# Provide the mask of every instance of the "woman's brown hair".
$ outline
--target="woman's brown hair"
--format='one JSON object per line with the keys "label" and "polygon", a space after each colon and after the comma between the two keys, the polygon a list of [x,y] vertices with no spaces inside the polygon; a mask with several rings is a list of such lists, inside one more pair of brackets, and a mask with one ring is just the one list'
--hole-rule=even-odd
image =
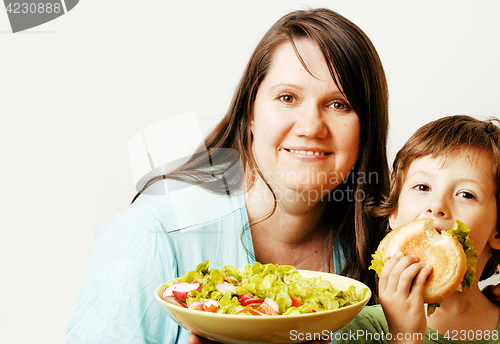
{"label": "woman's brown hair", "polygon": [[[272,57],[278,46],[288,43],[295,47],[294,39],[307,38],[316,43],[323,55],[333,79],[359,117],[360,125],[360,156],[349,177],[336,188],[344,194],[363,195],[356,201],[347,196],[341,201],[330,201],[326,214],[331,222],[331,231],[327,239],[331,249],[336,239],[341,243],[346,254],[346,262],[342,273],[364,282],[376,291],[375,277],[367,270],[370,263],[370,253],[374,252],[383,234],[380,219],[371,216],[371,211],[380,201],[388,190],[388,169],[386,153],[388,122],[388,94],[385,76],[379,56],[368,37],[355,24],[329,9],[316,9],[295,11],[284,16],[273,25],[260,41],[253,53],[233,96],[228,112],[217,126],[206,138],[205,146],[210,152],[211,165],[222,166],[207,172],[205,159],[196,156],[179,169],[165,176],[160,176],[149,181],[143,190],[156,181],[165,177],[198,183],[215,192],[229,193],[232,186],[237,186],[244,182],[240,177],[236,176],[224,183],[224,188],[220,188],[221,183],[213,183],[215,176],[223,176],[225,170],[234,166],[238,157],[228,158],[226,148],[235,150],[241,157],[248,181],[251,183],[257,172],[265,181],[254,159],[251,147],[250,116],[259,86],[268,72]],[[368,175],[375,176],[374,180],[366,181]],[[298,57],[307,69],[299,54],[295,48]],[[332,265],[333,254],[329,261],[330,269]]]}
{"label": "woman's brown hair", "polygon": [[[387,199],[377,212],[379,216],[387,217],[396,209],[401,191],[406,178],[407,171],[413,161],[423,156],[444,157],[457,150],[480,151],[490,155],[492,164],[492,173],[497,187],[496,191],[497,209],[497,219],[499,218],[500,200],[500,133],[499,120],[495,118],[482,121],[469,116],[461,115],[455,115],[442,118],[429,123],[418,129],[397,154],[393,164],[390,193]],[[485,279],[496,273],[500,262],[500,250],[493,250],[493,254],[488,261],[479,280]],[[497,230],[500,226],[497,220]]]}

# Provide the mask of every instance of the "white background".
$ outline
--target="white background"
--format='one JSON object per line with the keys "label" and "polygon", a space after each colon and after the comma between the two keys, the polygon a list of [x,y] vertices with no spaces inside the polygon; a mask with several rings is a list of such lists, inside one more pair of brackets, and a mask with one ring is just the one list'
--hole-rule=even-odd
{"label": "white background", "polygon": [[360,26],[374,42],[384,64],[389,84],[391,125],[389,150],[391,162],[396,151],[419,126],[442,116],[460,113],[479,117],[498,116],[500,43],[499,3],[495,1],[318,1],[269,0],[237,1],[100,1],[82,0],[72,11],[56,20],[24,32],[12,34],[6,12],[0,7],[0,156],[1,160],[0,221],[0,343],[62,343],[70,314],[93,252],[93,241],[101,226],[128,206],[135,192],[128,160],[127,145],[132,136],[142,129],[167,117],[195,109],[205,133],[221,118],[252,50],[270,25],[289,10],[323,6],[335,10]]}

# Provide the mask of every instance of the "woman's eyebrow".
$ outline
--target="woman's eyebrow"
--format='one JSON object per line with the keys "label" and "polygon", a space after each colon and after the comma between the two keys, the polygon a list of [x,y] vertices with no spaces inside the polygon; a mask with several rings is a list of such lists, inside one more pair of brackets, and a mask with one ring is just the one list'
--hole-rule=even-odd
{"label": "woman's eyebrow", "polygon": [[[299,91],[303,91],[304,89],[305,88],[301,86],[296,84],[290,83],[280,83],[270,87],[269,90],[273,91],[278,88],[283,87],[293,88]],[[345,98],[345,97],[342,93],[342,92],[335,88],[331,90],[331,96],[334,97],[338,97]]]}
{"label": "woman's eyebrow", "polygon": [[269,89],[273,89],[281,87],[289,87],[294,88],[300,90],[304,89],[300,86],[295,84],[287,83],[280,83],[278,84],[273,86]]}

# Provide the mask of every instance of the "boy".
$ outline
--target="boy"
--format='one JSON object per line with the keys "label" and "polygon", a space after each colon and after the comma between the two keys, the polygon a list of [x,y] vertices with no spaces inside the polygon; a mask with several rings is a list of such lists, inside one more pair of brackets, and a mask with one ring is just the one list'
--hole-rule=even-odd
{"label": "boy", "polygon": [[[430,123],[419,129],[397,154],[393,167],[390,194],[380,213],[387,217],[390,227],[395,228],[421,217],[433,219],[436,229],[444,230],[452,228],[456,218],[466,224],[470,230],[470,237],[478,254],[476,274],[482,281],[495,273],[500,262],[500,234],[498,226],[498,206],[500,202],[500,128],[491,121],[482,121],[466,116],[451,116]],[[379,295],[381,306],[366,307],[355,319],[340,331],[338,343],[353,341],[359,343],[500,343],[500,307],[490,302],[481,292],[475,282],[468,291],[455,292],[442,303],[430,317],[426,317],[422,294],[423,284],[432,269],[414,256],[405,256],[399,252],[385,264],[379,280]]]}

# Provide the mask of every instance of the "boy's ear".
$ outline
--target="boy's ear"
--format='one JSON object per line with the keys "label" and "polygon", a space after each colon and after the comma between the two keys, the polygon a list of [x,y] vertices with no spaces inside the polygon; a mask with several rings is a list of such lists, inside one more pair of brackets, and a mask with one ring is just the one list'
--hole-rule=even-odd
{"label": "boy's ear", "polygon": [[394,229],[398,227],[397,222],[398,210],[397,206],[391,213],[389,216],[389,224],[391,229]]}
{"label": "boy's ear", "polygon": [[500,233],[498,227],[497,229],[493,231],[489,238],[488,242],[491,248],[496,250],[500,250]]}

